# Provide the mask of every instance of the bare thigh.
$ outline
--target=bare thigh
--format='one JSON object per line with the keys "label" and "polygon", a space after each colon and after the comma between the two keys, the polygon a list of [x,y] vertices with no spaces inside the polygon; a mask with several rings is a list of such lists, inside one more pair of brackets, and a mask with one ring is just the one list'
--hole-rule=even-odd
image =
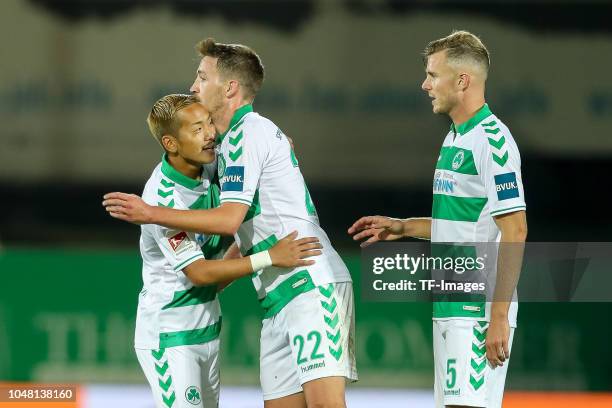
{"label": "bare thigh", "polygon": [[306,402],[308,408],[346,408],[345,395],[345,377],[336,376],[338,377],[327,377],[321,378],[307,382],[302,385]]}
{"label": "bare thigh", "polygon": [[264,408],[307,408],[305,397],[303,392],[299,392],[288,396],[275,399],[269,400],[264,401]]}

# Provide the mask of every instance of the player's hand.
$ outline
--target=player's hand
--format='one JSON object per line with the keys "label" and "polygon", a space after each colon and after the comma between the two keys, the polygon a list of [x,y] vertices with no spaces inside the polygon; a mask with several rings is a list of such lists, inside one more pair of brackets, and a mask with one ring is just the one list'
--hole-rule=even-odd
{"label": "player's hand", "polygon": [[322,246],[317,237],[307,237],[296,240],[298,233],[294,231],[279,241],[269,250],[269,254],[272,260],[274,266],[288,268],[300,266],[306,266],[314,264],[315,260],[306,260],[305,258],[321,255]]}
{"label": "player's hand", "polygon": [[353,235],[353,240],[366,240],[360,244],[361,247],[365,247],[375,242],[396,240],[403,237],[404,226],[401,220],[383,216],[367,216],[361,218],[354,223],[348,230],[349,235]]}
{"label": "player's hand", "polygon": [[507,318],[494,318],[492,317],[488,328],[485,341],[486,349],[486,355],[487,359],[493,368],[503,365],[506,360],[510,357],[509,346],[508,348],[510,333],[510,326]]}
{"label": "player's hand", "polygon": [[152,222],[152,206],[147,205],[139,196],[133,194],[129,194],[118,192],[112,192],[104,195],[103,205],[108,213],[113,217],[121,220],[136,224],[147,224]]}

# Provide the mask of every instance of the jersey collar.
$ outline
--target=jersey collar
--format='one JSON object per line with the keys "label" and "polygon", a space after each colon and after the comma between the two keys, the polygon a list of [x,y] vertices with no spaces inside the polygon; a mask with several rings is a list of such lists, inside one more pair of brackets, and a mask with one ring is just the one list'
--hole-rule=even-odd
{"label": "jersey collar", "polygon": [[232,130],[238,122],[240,122],[243,117],[248,113],[253,112],[252,104],[246,104],[241,107],[235,111],[227,130],[223,133],[218,136],[216,142],[220,144],[228,132]]}
{"label": "jersey collar", "polygon": [[169,179],[178,184],[189,189],[193,190],[202,184],[202,181],[197,180],[189,177],[183,174],[178,171],[168,162],[166,152],[162,157],[162,163],[161,170],[164,175]]}
{"label": "jersey collar", "polygon": [[487,117],[493,114],[486,103],[477,111],[475,115],[465,122],[461,124],[456,126],[452,123],[450,127],[450,130],[457,134],[462,135],[466,134]]}

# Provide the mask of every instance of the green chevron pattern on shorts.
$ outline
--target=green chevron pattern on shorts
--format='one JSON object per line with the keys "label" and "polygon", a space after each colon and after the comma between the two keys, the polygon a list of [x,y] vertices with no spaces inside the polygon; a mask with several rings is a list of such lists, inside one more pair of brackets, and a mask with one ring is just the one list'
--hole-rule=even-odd
{"label": "green chevron pattern on shorts", "polygon": [[154,365],[159,377],[158,380],[158,384],[161,390],[161,394],[163,402],[168,408],[172,407],[175,400],[175,393],[172,389],[173,379],[168,370],[169,366],[167,359],[161,363],[165,356],[165,348],[162,347],[158,350],[151,350],[151,354],[157,361]]}
{"label": "green chevron pattern on shorts", "polygon": [[483,332],[479,332],[475,327],[473,330],[473,333],[476,338],[479,342],[484,342],[486,338],[486,330]]}
{"label": "green chevron pattern on shorts", "polygon": [[338,332],[334,335],[333,335],[328,331],[326,331],[327,337],[328,339],[334,343],[334,345],[337,345],[340,338],[340,331],[336,331]]}
{"label": "green chevron pattern on shorts", "polygon": [[484,375],[483,375],[478,379],[477,380],[474,376],[470,375],[470,383],[474,389],[476,391],[477,391],[481,388],[484,383]]}
{"label": "green chevron pattern on shorts", "polygon": [[325,316],[324,315],[324,319],[327,325],[333,329],[335,329],[339,321],[339,318],[337,314],[332,318],[330,319],[329,317]]}
{"label": "green chevron pattern on shorts", "polygon": [[161,378],[157,381],[159,381],[159,385],[162,389],[166,393],[172,384],[172,377],[170,376],[169,375],[166,381],[163,381]]}
{"label": "green chevron pattern on shorts", "polygon": [[472,343],[472,350],[476,355],[477,357],[481,357],[485,355],[486,351],[486,347],[483,345],[480,347],[478,346],[474,343]]}
{"label": "green chevron pattern on shorts", "polygon": [[330,353],[338,362],[340,358],[341,358],[343,350],[341,345],[337,350],[334,350],[330,345],[329,349]]}
{"label": "green chevron pattern on shorts", "polygon": [[327,298],[329,298],[332,296],[333,292],[333,286],[334,285],[330,284],[326,287],[320,286],[318,287],[321,294]]}
{"label": "green chevron pattern on shorts", "polygon": [[170,394],[171,395],[167,397],[164,395],[162,395],[163,401],[165,405],[169,408],[171,408],[175,400],[175,393],[174,391]]}
{"label": "green chevron pattern on shorts", "polygon": [[332,300],[331,304],[328,303],[324,301],[321,301],[321,303],[324,309],[331,314],[333,314],[337,306],[337,303],[335,298],[332,298]]}
{"label": "green chevron pattern on shorts", "polygon": [[471,365],[474,370],[476,374],[478,374],[482,373],[482,372],[486,366],[486,359],[483,359],[480,364],[477,363],[475,359],[471,359]]}
{"label": "green chevron pattern on shorts", "polygon": [[167,361],[166,360],[162,366],[155,364],[155,368],[157,372],[160,376],[164,376],[169,366]]}
{"label": "green chevron pattern on shorts", "polygon": [[478,321],[473,327],[473,334],[474,338],[472,344],[472,348],[473,354],[470,363],[471,369],[469,382],[476,392],[481,388],[484,383],[485,375],[485,369],[487,364],[486,355],[486,346],[485,344],[488,327],[488,323],[485,321]]}
{"label": "green chevron pattern on shorts", "polygon": [[152,355],[156,360],[160,361],[162,357],[163,357],[165,352],[165,348],[161,348],[158,350],[153,350],[151,351]]}
{"label": "green chevron pattern on shorts", "polygon": [[326,336],[331,343],[328,348],[331,355],[338,361],[342,356],[343,349],[341,344],[339,344],[341,336],[340,327],[338,327],[339,319],[338,307],[336,299],[334,295],[334,287],[331,283],[326,286],[319,286],[319,291],[323,298],[320,302],[324,311],[324,321],[328,327],[326,330]]}

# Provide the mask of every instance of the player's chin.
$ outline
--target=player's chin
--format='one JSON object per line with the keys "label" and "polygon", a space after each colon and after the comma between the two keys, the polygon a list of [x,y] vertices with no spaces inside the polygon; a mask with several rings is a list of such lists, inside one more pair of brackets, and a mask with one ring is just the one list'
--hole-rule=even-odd
{"label": "player's chin", "polygon": [[215,153],[214,149],[204,149],[200,154],[198,158],[201,163],[203,164],[207,164],[212,163],[215,159]]}

